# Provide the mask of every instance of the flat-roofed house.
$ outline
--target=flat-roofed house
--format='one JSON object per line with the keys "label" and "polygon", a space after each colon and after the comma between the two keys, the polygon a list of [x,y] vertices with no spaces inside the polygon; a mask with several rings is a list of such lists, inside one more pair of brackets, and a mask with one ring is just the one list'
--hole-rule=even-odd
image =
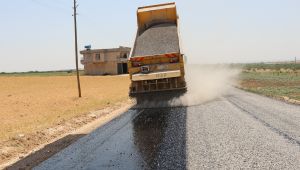
{"label": "flat-roofed house", "polygon": [[130,47],[126,47],[120,46],[119,48],[103,49],[90,49],[88,48],[85,50],[79,52],[84,56],[81,60],[81,64],[85,65],[84,66],[84,73],[87,75],[109,75],[126,74],[128,73],[127,62],[130,51]]}

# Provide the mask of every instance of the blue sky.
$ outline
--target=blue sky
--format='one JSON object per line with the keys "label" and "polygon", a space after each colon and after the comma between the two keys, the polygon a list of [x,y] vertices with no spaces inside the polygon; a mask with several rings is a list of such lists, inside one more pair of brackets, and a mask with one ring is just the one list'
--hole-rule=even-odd
{"label": "blue sky", "polygon": [[[292,60],[296,55],[300,60],[300,0],[188,0],[177,0],[176,2],[180,19],[180,28],[183,47],[189,63],[212,63],[253,62],[287,60]],[[1,0],[0,11],[0,61],[0,72],[69,69],[75,67],[74,54],[74,49],[72,7],[72,0]],[[136,8],[140,6],[168,2],[163,0],[140,0],[136,1],[128,0],[102,1],[90,0],[78,0],[78,27],[79,49],[83,49],[84,45],[91,44],[93,48],[109,48],[121,46],[132,46],[136,30]]]}

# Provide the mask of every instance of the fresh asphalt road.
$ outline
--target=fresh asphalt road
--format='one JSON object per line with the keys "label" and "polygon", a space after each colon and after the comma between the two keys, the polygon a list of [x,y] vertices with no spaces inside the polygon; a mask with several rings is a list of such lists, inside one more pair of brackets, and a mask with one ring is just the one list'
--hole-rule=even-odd
{"label": "fresh asphalt road", "polygon": [[229,94],[199,105],[186,107],[145,109],[131,109],[118,118],[91,133],[39,165],[34,169],[151,169],[255,169],[300,169],[300,106],[293,105],[236,89],[232,89]]}

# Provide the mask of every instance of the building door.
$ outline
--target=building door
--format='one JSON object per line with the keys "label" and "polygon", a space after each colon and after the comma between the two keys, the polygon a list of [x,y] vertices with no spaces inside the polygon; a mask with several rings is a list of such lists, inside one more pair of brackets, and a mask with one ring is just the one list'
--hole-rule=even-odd
{"label": "building door", "polygon": [[117,67],[118,71],[117,69],[118,73],[118,74],[122,74],[123,72],[122,63],[117,63]]}
{"label": "building door", "polygon": [[127,74],[128,72],[128,68],[127,63],[122,63],[123,73],[123,74]]}
{"label": "building door", "polygon": [[127,74],[128,72],[128,68],[127,63],[119,63],[117,64],[118,74]]}

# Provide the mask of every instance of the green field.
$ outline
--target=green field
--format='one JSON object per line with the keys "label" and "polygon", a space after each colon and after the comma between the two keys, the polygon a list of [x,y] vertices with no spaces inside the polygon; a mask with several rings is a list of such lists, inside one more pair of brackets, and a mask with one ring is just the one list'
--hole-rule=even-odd
{"label": "green field", "polygon": [[[296,100],[300,100],[300,67],[299,69],[300,64],[271,64],[273,65],[265,64],[249,64],[244,67],[244,71],[240,74],[240,84],[243,89],[253,92],[261,94],[278,98],[287,98]],[[253,71],[254,68],[261,69],[258,71]],[[260,71],[265,69],[270,69],[267,71]]]}
{"label": "green field", "polygon": [[300,70],[300,66],[299,62],[298,64],[290,63],[292,64],[271,64],[257,63],[253,63],[251,64],[245,64],[244,63],[243,68],[247,70],[256,68],[257,69],[269,69],[274,70],[287,69],[296,70]]}

